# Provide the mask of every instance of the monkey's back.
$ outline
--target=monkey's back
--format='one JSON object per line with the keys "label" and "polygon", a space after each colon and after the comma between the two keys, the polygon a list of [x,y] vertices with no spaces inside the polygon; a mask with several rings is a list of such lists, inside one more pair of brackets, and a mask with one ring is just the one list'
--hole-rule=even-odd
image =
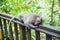
{"label": "monkey's back", "polygon": [[25,23],[34,23],[36,18],[36,15],[33,14],[29,12],[26,12],[22,13],[22,19],[24,22]]}

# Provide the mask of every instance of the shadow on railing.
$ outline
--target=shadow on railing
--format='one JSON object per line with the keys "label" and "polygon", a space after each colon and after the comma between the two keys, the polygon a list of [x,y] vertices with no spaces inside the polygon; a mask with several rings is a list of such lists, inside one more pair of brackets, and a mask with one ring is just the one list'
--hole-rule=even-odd
{"label": "shadow on railing", "polygon": [[[41,27],[37,28],[30,27],[30,29],[26,28],[26,26],[22,23],[15,19],[13,20],[12,21],[9,28],[9,32],[8,29],[8,24],[9,20],[13,17],[12,15],[0,13],[0,24],[2,33],[2,37],[4,37],[1,39],[6,40],[16,40],[14,39],[19,40],[32,40],[31,33],[31,29],[34,29],[35,30],[36,40],[40,40],[40,36],[41,38],[40,33],[41,32],[42,32],[46,34],[46,40],[52,40],[52,38],[53,36],[58,38],[60,40],[60,28],[56,28],[50,25],[47,25],[43,24],[39,26]],[[27,34],[27,39],[26,37]],[[31,25],[30,24],[30,26],[31,26]]]}

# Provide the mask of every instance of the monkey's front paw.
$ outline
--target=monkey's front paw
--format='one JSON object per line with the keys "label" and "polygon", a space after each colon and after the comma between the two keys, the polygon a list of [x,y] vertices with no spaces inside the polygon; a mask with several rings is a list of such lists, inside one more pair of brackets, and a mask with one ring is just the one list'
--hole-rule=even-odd
{"label": "monkey's front paw", "polygon": [[37,28],[37,26],[33,26],[33,25],[30,27]]}
{"label": "monkey's front paw", "polygon": [[32,27],[35,28],[37,28],[37,26]]}

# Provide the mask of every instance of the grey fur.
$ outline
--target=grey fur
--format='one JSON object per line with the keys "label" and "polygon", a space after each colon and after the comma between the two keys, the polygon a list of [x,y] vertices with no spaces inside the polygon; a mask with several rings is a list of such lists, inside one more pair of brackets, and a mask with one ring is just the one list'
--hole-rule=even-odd
{"label": "grey fur", "polygon": [[16,16],[12,18],[9,22],[9,27],[11,22],[14,18],[16,18],[20,20],[21,21],[22,19],[24,23],[28,28],[29,24],[30,24],[34,23],[36,18],[39,17],[37,15],[33,14],[30,12],[22,12],[24,13],[20,13]]}

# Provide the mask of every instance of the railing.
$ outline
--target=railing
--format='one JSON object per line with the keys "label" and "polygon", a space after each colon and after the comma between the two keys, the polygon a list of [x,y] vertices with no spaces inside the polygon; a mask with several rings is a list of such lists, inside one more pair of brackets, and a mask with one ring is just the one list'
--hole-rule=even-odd
{"label": "railing", "polygon": [[[46,35],[45,37],[47,38],[45,40],[52,40],[52,37],[55,37],[58,38],[60,40],[60,28],[55,28],[56,27],[50,26],[50,25],[45,25],[43,24],[39,26],[39,28],[33,28],[32,26],[30,29],[26,28],[26,26],[22,23],[15,19],[11,22],[10,27],[8,27],[8,23],[9,21],[13,16],[8,14],[3,14],[3,13],[0,13],[0,26],[1,26],[2,36],[3,37],[2,39],[4,40],[33,40],[31,36],[31,29],[34,29],[35,30],[36,40],[41,40],[41,37],[40,34],[41,32],[45,33]],[[8,30],[10,30],[8,31]],[[28,36],[26,37],[26,36]],[[31,26],[31,25],[30,25]],[[9,28],[9,29],[8,29]]]}

